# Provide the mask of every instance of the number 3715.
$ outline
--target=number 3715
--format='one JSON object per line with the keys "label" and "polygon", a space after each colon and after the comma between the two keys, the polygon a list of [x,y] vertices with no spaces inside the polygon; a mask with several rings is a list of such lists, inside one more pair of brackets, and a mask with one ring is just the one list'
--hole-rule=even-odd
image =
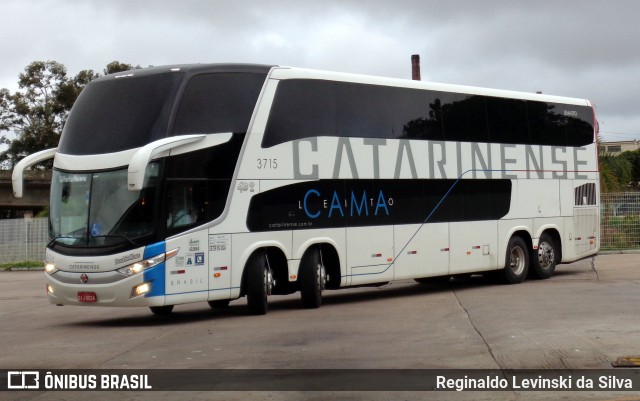
{"label": "number 3715", "polygon": [[268,158],[261,158],[257,159],[257,168],[260,169],[277,169],[278,167],[278,161],[275,157],[274,159]]}

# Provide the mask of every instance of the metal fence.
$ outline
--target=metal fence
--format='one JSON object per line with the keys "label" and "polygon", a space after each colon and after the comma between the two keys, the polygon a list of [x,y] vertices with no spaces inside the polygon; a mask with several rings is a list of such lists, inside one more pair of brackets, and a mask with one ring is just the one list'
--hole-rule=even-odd
{"label": "metal fence", "polygon": [[[601,250],[640,250],[640,192],[629,192],[627,193],[601,193]],[[48,224],[46,218],[35,218],[33,219],[16,219],[0,220],[0,263],[5,263],[29,260],[34,261],[42,261],[44,257],[44,252],[48,239]]]}
{"label": "metal fence", "polygon": [[0,219],[0,263],[4,263],[20,261],[43,261],[45,248],[48,242],[48,225],[47,218],[35,218],[31,219]]}
{"label": "metal fence", "polygon": [[601,194],[601,250],[628,250],[632,249],[636,250],[640,249],[640,192],[628,192],[624,193],[605,193]]}

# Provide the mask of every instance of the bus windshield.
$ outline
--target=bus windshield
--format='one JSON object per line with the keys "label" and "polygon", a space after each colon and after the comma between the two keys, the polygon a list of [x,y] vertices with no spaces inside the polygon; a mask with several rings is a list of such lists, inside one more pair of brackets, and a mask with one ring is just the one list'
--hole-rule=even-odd
{"label": "bus windshield", "polygon": [[159,167],[158,162],[148,165],[144,188],[140,191],[127,191],[127,169],[90,173],[71,173],[54,170],[51,189],[50,234],[53,241],[66,246],[81,247],[109,246],[127,242],[133,242],[137,238],[153,233],[155,196]]}
{"label": "bus windshield", "polygon": [[145,75],[142,71],[139,75],[115,79],[108,76],[89,83],[83,90],[75,103],[63,130],[58,151],[66,154],[81,155],[110,153],[140,147],[155,140],[165,137],[171,108],[175,100],[176,94],[184,74],[173,72]]}

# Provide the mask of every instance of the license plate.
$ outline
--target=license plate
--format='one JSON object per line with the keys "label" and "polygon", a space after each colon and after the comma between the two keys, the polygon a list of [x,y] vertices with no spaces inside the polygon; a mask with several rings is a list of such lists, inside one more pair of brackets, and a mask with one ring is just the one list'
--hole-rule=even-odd
{"label": "license plate", "polygon": [[77,298],[79,302],[88,303],[92,303],[97,301],[97,297],[95,292],[78,292],[77,294]]}

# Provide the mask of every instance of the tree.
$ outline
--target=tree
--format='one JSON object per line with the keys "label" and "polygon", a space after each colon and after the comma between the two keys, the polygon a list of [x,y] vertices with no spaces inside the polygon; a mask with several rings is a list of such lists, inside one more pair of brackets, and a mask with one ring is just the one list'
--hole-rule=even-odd
{"label": "tree", "polygon": [[[61,132],[70,110],[83,88],[91,81],[101,75],[91,70],[84,70],[72,77],[68,77],[66,69],[63,65],[55,61],[35,61],[28,65],[19,76],[19,90],[13,93],[6,89],[0,89],[0,131],[12,132],[16,139],[11,139],[6,135],[0,136],[0,144],[8,145],[7,149],[0,153],[0,168],[11,169],[22,158],[37,151],[57,146]],[[131,65],[114,61],[107,65],[104,73],[110,73],[133,69]],[[47,161],[39,167],[46,168]]]}
{"label": "tree", "polygon": [[626,190],[632,180],[633,174],[633,169],[631,163],[622,156],[605,153],[606,154],[600,154],[599,160],[600,170],[600,182],[601,192],[620,192]]}
{"label": "tree", "polygon": [[620,156],[625,159],[630,163],[632,170],[632,176],[631,180],[636,188],[640,183],[640,148],[635,150],[622,152]]}
{"label": "tree", "polygon": [[131,64],[121,63],[118,61],[112,61],[111,63],[107,64],[106,68],[103,71],[105,75],[111,74],[114,73],[121,72],[133,69],[137,69],[141,68],[139,65],[135,67],[134,68]]}

